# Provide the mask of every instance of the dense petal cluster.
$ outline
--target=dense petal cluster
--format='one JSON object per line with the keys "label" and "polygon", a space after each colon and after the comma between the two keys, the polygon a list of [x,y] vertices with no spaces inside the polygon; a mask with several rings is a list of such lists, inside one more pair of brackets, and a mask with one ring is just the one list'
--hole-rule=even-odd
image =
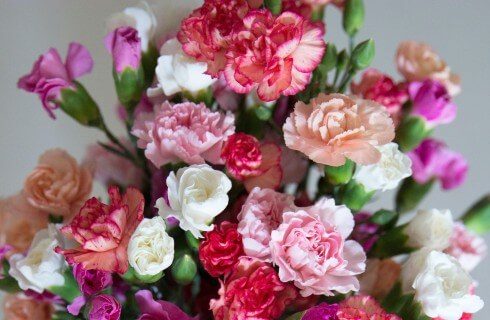
{"label": "dense petal cluster", "polygon": [[339,306],[339,310],[337,314],[339,320],[355,320],[359,319],[394,320],[401,320],[401,318],[394,314],[390,314],[383,310],[377,301],[373,298],[369,296],[361,296],[352,296],[341,302]]}

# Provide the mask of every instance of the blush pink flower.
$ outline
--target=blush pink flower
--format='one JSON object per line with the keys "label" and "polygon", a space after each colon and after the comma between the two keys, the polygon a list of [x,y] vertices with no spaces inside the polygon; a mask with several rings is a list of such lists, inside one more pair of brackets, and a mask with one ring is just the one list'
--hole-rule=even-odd
{"label": "blush pink flower", "polygon": [[172,105],[166,101],[153,113],[141,113],[136,119],[132,132],[138,139],[138,147],[145,150],[145,156],[157,167],[174,162],[182,161],[188,164],[201,164],[207,161],[217,165],[224,162],[220,157],[223,144],[229,136],[234,133],[234,117],[230,112],[225,115],[218,112],[213,112],[202,103],[196,104],[188,102]]}
{"label": "blush pink flower", "polygon": [[372,100],[384,106],[394,119],[398,119],[400,115],[402,104],[408,99],[408,95],[403,86],[395,83],[391,77],[373,68],[371,68],[364,72],[359,83],[351,83],[351,89],[352,93],[365,99]]}
{"label": "blush pink flower", "polygon": [[404,41],[399,44],[396,55],[396,62],[398,70],[408,81],[423,81],[429,79],[441,82],[444,85],[451,96],[457,95],[461,91],[460,84],[460,79],[458,75],[452,73],[449,67],[429,45],[423,42],[411,41]]}
{"label": "blush pink flower", "polygon": [[375,299],[369,296],[352,296],[343,301],[339,305],[339,309],[337,313],[338,320],[403,320],[395,314],[390,314],[385,311],[379,304]]}
{"label": "blush pink flower", "polygon": [[64,226],[61,230],[66,236],[72,238],[82,246],[72,249],[65,249],[57,247],[56,251],[64,255],[68,263],[72,264],[79,263],[85,269],[94,269],[122,274],[126,272],[129,266],[127,252],[127,247],[132,234],[143,217],[144,203],[144,197],[136,188],[126,188],[126,192],[122,197],[117,187],[110,187],[108,191],[111,202],[108,206],[102,203],[96,198],[89,199],[78,213],[68,225]]}
{"label": "blush pink flower", "polygon": [[225,53],[230,43],[230,38],[234,30],[243,26],[243,19],[250,9],[246,0],[206,0],[202,6],[191,13],[190,16],[182,21],[178,39],[182,44],[182,48],[185,53],[199,61],[206,62],[208,65],[207,73],[216,78],[224,68],[226,63]]}
{"label": "blush pink flower", "polygon": [[456,258],[462,267],[469,272],[473,270],[483,259],[486,255],[487,251],[487,246],[484,239],[478,236],[467,229],[463,223],[459,222],[454,222],[453,233],[450,239],[450,245],[444,252]]}
{"label": "blush pink flower", "polygon": [[69,46],[67,55],[64,62],[62,60],[57,50],[51,47],[45,54],[41,55],[34,64],[30,73],[20,78],[17,85],[20,89],[38,94],[43,104],[44,109],[46,110],[51,118],[56,119],[53,110],[59,108],[55,100],[59,99],[61,90],[72,86],[73,80],[90,72],[93,66],[93,60],[87,49],[79,43],[72,42]]}
{"label": "blush pink flower", "polygon": [[355,101],[347,96],[340,94],[333,94],[329,95],[321,94],[316,98],[312,99],[309,104],[297,102],[294,110],[287,119],[283,127],[286,146],[294,150],[300,151],[317,163],[333,166],[340,166],[344,164],[347,158],[364,165],[376,163],[382,155],[375,147],[388,143],[393,140],[395,134],[393,122],[384,107],[374,102],[366,100],[359,100]]}
{"label": "blush pink flower", "polygon": [[106,48],[112,56],[114,67],[117,73],[122,73],[127,68],[135,70],[139,68],[141,61],[141,41],[138,35],[138,31],[131,27],[124,26],[116,29],[108,34],[107,35],[104,40],[104,44]]}
{"label": "blush pink flower", "polygon": [[259,98],[264,101],[271,101],[276,100],[282,95],[293,95],[303,90],[310,81],[313,71],[321,61],[326,45],[323,39],[324,32],[323,28],[292,12],[285,12],[275,18],[267,9],[251,11],[243,20],[244,24],[244,29],[233,34],[232,42],[226,54],[227,60],[224,75],[230,87],[237,93],[247,93],[255,89]]}
{"label": "blush pink flower", "polygon": [[271,255],[269,246],[272,231],[276,229],[283,221],[283,213],[289,211],[295,211],[294,196],[276,192],[270,189],[266,189],[254,188],[243,205],[238,217],[239,222],[238,227],[238,231],[242,236],[243,247],[246,255],[265,261],[271,262]]}
{"label": "blush pink flower", "polygon": [[210,301],[210,307],[216,320],[245,320],[249,319],[260,320],[271,320],[276,319],[281,316],[287,306],[296,296],[296,290],[292,286],[280,281],[276,272],[272,266],[256,259],[249,257],[242,257],[231,273],[221,283],[221,287],[219,291],[219,299],[214,299]]}
{"label": "blush pink flower", "polygon": [[300,290],[301,295],[305,297],[312,295],[333,295],[334,291],[345,294],[350,291],[359,291],[359,282],[356,276],[364,271],[366,256],[361,245],[354,240],[346,240],[354,228],[354,219],[350,210],[344,206],[336,206],[333,199],[322,198],[312,206],[283,213],[282,217],[283,221],[276,230],[272,231],[270,246],[271,254],[273,263],[279,267],[279,278],[284,282],[292,281]]}

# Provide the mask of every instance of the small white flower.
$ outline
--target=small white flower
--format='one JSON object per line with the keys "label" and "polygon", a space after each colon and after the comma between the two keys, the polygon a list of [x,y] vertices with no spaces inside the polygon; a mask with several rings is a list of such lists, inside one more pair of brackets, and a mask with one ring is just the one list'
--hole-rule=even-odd
{"label": "small white flower", "polygon": [[54,225],[49,225],[48,229],[44,229],[37,232],[34,238],[26,256],[19,254],[12,255],[9,260],[10,266],[9,274],[18,281],[18,285],[22,290],[26,290],[30,289],[39,293],[48,288],[54,286],[63,286],[65,282],[63,274],[66,264],[64,257],[54,251],[55,247],[62,245],[62,241],[61,236]]}
{"label": "small white flower", "polygon": [[432,318],[439,317],[446,320],[456,320],[460,319],[463,313],[475,313],[483,307],[483,301],[477,296],[470,293],[471,287],[473,280],[454,258],[441,252],[425,248],[412,254],[406,263],[402,266],[402,275],[403,287],[405,291],[411,292],[415,291],[415,300],[420,303],[425,314]]}
{"label": "small white flower", "polygon": [[176,38],[172,38],[164,43],[161,48],[157,66],[155,72],[158,82],[157,87],[149,89],[149,96],[157,95],[160,90],[167,96],[169,96],[184,91],[195,94],[201,90],[207,88],[217,80],[204,73],[207,69],[207,64],[203,62],[199,62],[188,56],[182,51],[182,46]]}
{"label": "small white flower", "polygon": [[412,174],[410,158],[400,151],[399,151],[397,143],[390,143],[377,147],[381,154],[381,158],[379,162],[369,165],[357,165],[354,177],[355,180],[364,186],[367,192],[378,190],[385,191],[393,189],[397,187],[400,181]]}
{"label": "small white flower", "polygon": [[215,170],[206,164],[193,165],[179,169],[176,174],[172,171],[167,178],[168,196],[169,206],[163,198],[158,199],[156,203],[160,215],[164,218],[171,216],[179,220],[179,227],[186,231],[190,231],[196,237],[202,237],[201,231],[209,231],[214,228],[210,225],[215,217],[225,209],[228,204],[229,199],[227,193],[231,190],[232,184],[229,178],[221,171]]}
{"label": "small white flower", "polygon": [[131,237],[128,247],[128,257],[129,263],[139,275],[146,275],[151,276],[156,275],[166,269],[172,264],[174,257],[174,239],[167,234],[165,222],[161,217],[158,216],[151,219],[146,218],[142,220]]}
{"label": "small white flower", "polygon": [[148,50],[149,44],[153,39],[157,25],[157,21],[153,12],[146,2],[142,2],[142,7],[131,7],[125,8],[122,12],[116,13],[109,17],[107,24],[107,29],[111,31],[119,27],[128,26],[136,29],[141,40],[141,49],[145,52]]}
{"label": "small white flower", "polygon": [[450,210],[442,210],[432,209],[430,210],[419,210],[416,215],[408,224],[405,229],[405,233],[409,238],[407,244],[410,246],[417,248],[425,247],[437,250],[445,250],[450,244],[450,238],[452,234],[454,222]]}

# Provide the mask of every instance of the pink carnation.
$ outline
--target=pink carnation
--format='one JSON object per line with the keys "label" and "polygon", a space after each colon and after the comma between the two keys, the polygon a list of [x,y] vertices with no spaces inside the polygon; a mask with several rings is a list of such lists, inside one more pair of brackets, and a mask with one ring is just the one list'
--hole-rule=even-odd
{"label": "pink carnation", "polygon": [[122,73],[127,68],[135,70],[139,68],[141,61],[141,41],[137,30],[131,27],[123,26],[125,27],[120,27],[111,32],[105,37],[104,42],[106,48],[112,56],[114,67],[117,73]]}
{"label": "pink carnation", "polygon": [[206,0],[202,6],[192,12],[190,16],[183,20],[181,24],[181,29],[178,35],[178,39],[182,44],[182,48],[185,53],[199,61],[206,62],[208,65],[207,73],[215,77],[224,69],[226,62],[225,54],[230,41],[231,34],[237,28],[241,28],[243,19],[250,9],[246,0]]}
{"label": "pink carnation", "polygon": [[454,222],[453,233],[450,239],[450,246],[444,251],[448,254],[456,258],[464,269],[469,272],[473,270],[482,260],[485,256],[487,252],[487,247],[483,238],[478,236],[470,231],[460,222]]}
{"label": "pink carnation", "polygon": [[333,94],[329,95],[321,94],[316,98],[312,99],[309,104],[297,102],[294,110],[287,119],[283,127],[286,147],[300,151],[317,163],[333,166],[340,166],[344,164],[347,158],[364,165],[376,163],[382,157],[376,146],[383,145],[390,142],[395,136],[393,122],[384,108],[380,105],[374,102],[366,100],[353,100],[347,96],[340,94]]}
{"label": "pink carnation", "polygon": [[189,164],[200,164],[206,161],[216,164],[224,163],[220,157],[222,147],[225,140],[234,133],[234,117],[230,112],[225,115],[218,112],[213,112],[203,104],[196,104],[188,102],[172,105],[168,102],[164,102],[154,113],[141,113],[136,120],[132,132],[138,139],[138,147],[145,150],[145,156],[157,167],[173,162],[183,161]]}
{"label": "pink carnation", "polygon": [[246,255],[266,261],[271,261],[271,257],[269,245],[272,231],[276,229],[282,222],[282,216],[285,211],[292,211],[295,209],[293,196],[276,192],[270,189],[266,189],[254,188],[249,194],[247,199],[243,205],[238,217],[239,222],[238,227],[238,231],[242,236],[243,245]]}
{"label": "pink carnation", "polygon": [[324,32],[323,28],[313,24],[308,20],[293,12],[285,12],[275,18],[269,10],[252,10],[244,19],[244,29],[233,34],[232,42],[226,54],[227,60],[224,75],[230,87],[238,93],[247,93],[256,88],[258,96],[261,100],[270,101],[278,99],[280,95],[293,95],[303,90],[310,81],[313,71],[321,61],[326,45],[323,39]]}
{"label": "pink carnation", "polygon": [[354,228],[354,219],[350,210],[344,206],[336,206],[333,199],[322,198],[313,206],[284,213],[282,217],[283,221],[276,230],[272,231],[270,246],[272,260],[279,268],[279,276],[282,282],[292,281],[300,290],[301,296],[320,295],[334,295],[333,290],[344,294],[350,291],[359,291],[359,282],[356,276],[364,271],[366,256],[360,244],[352,240],[346,240]]}
{"label": "pink carnation", "polygon": [[401,320],[401,318],[394,314],[390,314],[385,311],[379,304],[375,299],[369,296],[351,296],[345,300],[340,303],[338,312],[337,313],[338,320]]}

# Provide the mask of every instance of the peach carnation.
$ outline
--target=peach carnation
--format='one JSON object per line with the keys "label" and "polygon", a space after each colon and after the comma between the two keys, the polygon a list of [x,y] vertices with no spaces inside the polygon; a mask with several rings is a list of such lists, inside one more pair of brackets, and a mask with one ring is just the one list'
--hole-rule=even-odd
{"label": "peach carnation", "polygon": [[12,320],[27,320],[31,319],[42,320],[51,320],[54,313],[54,307],[50,303],[40,300],[27,297],[20,295],[7,295],[3,300],[3,311],[5,319]]}
{"label": "peach carnation", "polygon": [[50,149],[40,156],[37,167],[28,176],[25,181],[23,192],[26,198],[31,205],[48,213],[62,216],[69,217],[78,211],[85,200],[89,197],[92,187],[92,177],[88,168],[78,165],[76,160],[65,151],[60,149]]}
{"label": "peach carnation", "polygon": [[275,18],[269,10],[253,10],[244,18],[244,29],[233,34],[232,42],[226,54],[227,61],[224,73],[226,80],[231,88],[238,93],[247,93],[256,88],[258,96],[261,100],[270,101],[278,99],[280,95],[293,95],[303,90],[310,81],[313,71],[321,61],[326,45],[323,39],[324,29],[295,13],[291,12],[285,12]]}
{"label": "peach carnation", "polygon": [[85,270],[94,269],[122,274],[126,272],[129,266],[127,253],[127,249],[130,238],[139,223],[143,219],[144,197],[137,189],[130,187],[126,189],[126,193],[122,197],[117,187],[110,187],[108,192],[112,203],[108,205],[102,203],[96,198],[92,198],[87,201],[80,211],[73,219],[69,225],[64,226],[61,230],[64,234],[79,243],[82,247],[71,249],[56,248],[57,252],[65,255],[67,262],[71,264],[80,263]]}
{"label": "peach carnation", "polygon": [[461,91],[460,84],[460,79],[458,75],[451,73],[450,68],[428,44],[422,42],[412,41],[404,41],[399,44],[396,55],[396,62],[398,70],[408,81],[423,81],[429,79],[435,80],[440,82],[444,85],[451,96],[457,95]]}
{"label": "peach carnation", "polygon": [[309,104],[297,102],[294,110],[287,119],[283,127],[286,146],[294,150],[301,151],[312,160],[318,163],[333,166],[340,166],[344,164],[347,158],[364,165],[376,163],[382,157],[376,146],[387,144],[393,140],[395,134],[393,122],[384,107],[372,101],[359,99],[355,101],[347,96],[340,94],[333,94],[329,95],[321,94],[316,98],[312,99]]}
{"label": "peach carnation", "polygon": [[228,137],[234,133],[234,117],[230,112],[225,115],[218,112],[213,112],[202,103],[198,104],[188,102],[172,105],[168,102],[164,102],[154,113],[142,113],[137,117],[132,132],[138,139],[138,147],[145,150],[145,156],[157,167],[173,162],[183,161],[189,164],[201,164],[207,161],[217,165],[224,162],[220,157],[223,144]]}

